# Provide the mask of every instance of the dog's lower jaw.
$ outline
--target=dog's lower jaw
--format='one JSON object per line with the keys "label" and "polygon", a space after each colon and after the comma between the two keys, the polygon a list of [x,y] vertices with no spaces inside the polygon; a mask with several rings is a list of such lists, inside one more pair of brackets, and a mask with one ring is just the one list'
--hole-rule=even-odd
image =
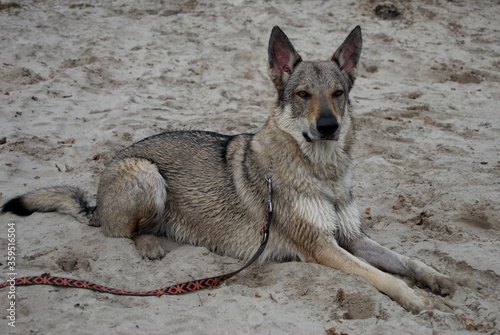
{"label": "dog's lower jaw", "polygon": [[333,136],[321,136],[320,138],[316,139],[312,139],[307,132],[302,132],[302,134],[307,143],[326,141],[338,141],[340,136],[339,137],[340,132],[336,132]]}

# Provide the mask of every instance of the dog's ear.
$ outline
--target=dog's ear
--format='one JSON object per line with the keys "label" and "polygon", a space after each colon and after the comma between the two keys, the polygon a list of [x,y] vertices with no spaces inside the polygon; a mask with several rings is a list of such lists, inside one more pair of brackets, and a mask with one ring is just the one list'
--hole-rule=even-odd
{"label": "dog's ear", "polygon": [[331,60],[337,63],[340,68],[346,75],[349,80],[351,87],[356,77],[357,69],[358,62],[360,57],[362,46],[362,37],[361,30],[360,26],[356,26],[348,36],[342,44],[336,51],[332,57]]}
{"label": "dog's ear", "polygon": [[269,42],[268,50],[269,62],[269,72],[271,79],[278,90],[284,86],[291,75],[294,69],[302,60],[299,54],[295,50],[292,44],[282,30],[276,25],[272,30]]}

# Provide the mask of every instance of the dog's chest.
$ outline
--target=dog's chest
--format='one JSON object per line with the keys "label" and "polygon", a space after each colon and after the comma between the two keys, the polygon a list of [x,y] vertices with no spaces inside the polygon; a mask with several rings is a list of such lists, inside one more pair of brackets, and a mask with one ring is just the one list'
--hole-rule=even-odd
{"label": "dog's chest", "polygon": [[322,230],[332,231],[336,231],[339,225],[339,217],[338,217],[335,204],[322,197],[301,195],[293,202],[293,212],[299,220],[303,221],[307,224],[311,224]]}
{"label": "dog's chest", "polygon": [[350,240],[357,237],[361,234],[361,226],[359,216],[359,212],[354,202],[348,203],[333,203],[325,199],[312,197],[300,196],[294,203],[294,215],[296,215],[300,225],[310,225],[327,234],[331,234],[338,239],[346,240]]}
{"label": "dog's chest", "polygon": [[289,203],[292,205],[291,210],[293,215],[309,224],[313,224],[322,230],[335,231],[342,222],[338,222],[343,218],[338,216],[338,212],[343,196],[344,190],[338,186],[336,191],[333,185],[326,185],[315,179],[305,179],[295,183],[295,189],[291,190],[291,198]]}
{"label": "dog's chest", "polygon": [[292,221],[299,222],[306,225],[311,225],[322,231],[348,238],[360,233],[360,224],[358,211],[357,207],[351,197],[348,186],[343,184],[337,185],[336,189],[326,187],[318,182],[309,184],[308,188],[302,192],[293,192],[296,196],[289,201]]}

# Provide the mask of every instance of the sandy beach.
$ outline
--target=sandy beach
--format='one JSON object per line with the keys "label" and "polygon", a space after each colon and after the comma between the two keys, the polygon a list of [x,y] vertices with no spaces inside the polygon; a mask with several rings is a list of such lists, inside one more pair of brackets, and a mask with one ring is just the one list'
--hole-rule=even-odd
{"label": "sandy beach", "polygon": [[[363,48],[358,78],[351,93],[357,133],[354,191],[367,235],[401,254],[419,259],[455,279],[460,286],[450,301],[456,308],[451,312],[431,310],[415,316],[359,278],[317,264],[293,262],[255,264],[217,289],[179,296],[147,297],[123,297],[83,290],[44,286],[16,287],[15,328],[8,325],[9,290],[0,290],[0,334],[364,334],[500,334],[500,3],[496,0],[474,2],[465,0],[413,1],[212,1],[198,0],[176,1],[90,1],[22,0],[18,5],[0,3],[0,205],[13,196],[41,187],[64,184],[78,186],[95,193],[100,174],[118,150],[151,135],[174,129],[199,129],[231,134],[258,131],[264,124],[276,94],[267,72],[267,44],[272,27],[279,24],[304,59],[328,59],[356,24],[363,28]],[[244,263],[240,260],[215,254],[205,248],[163,241],[169,252],[161,261],[142,260],[130,239],[106,238],[101,230],[62,215],[50,213],[23,217],[0,215],[0,281],[8,280],[8,226],[14,226],[16,243],[15,270],[19,277],[47,273],[86,280],[129,290],[150,290],[185,281],[233,271]],[[428,291],[415,287],[419,294],[433,296]]]}

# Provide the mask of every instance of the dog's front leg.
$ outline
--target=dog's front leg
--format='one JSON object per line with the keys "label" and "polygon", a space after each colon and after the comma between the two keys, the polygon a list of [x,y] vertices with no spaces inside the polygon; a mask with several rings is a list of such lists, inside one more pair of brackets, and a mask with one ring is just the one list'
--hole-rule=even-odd
{"label": "dog's front leg", "polygon": [[345,248],[354,255],[362,258],[371,264],[385,271],[411,278],[418,283],[429,288],[435,293],[443,295],[452,295],[455,290],[455,285],[451,279],[423,263],[417,260],[399,254],[391,250],[364,236],[358,239],[351,241],[345,245]]}
{"label": "dog's front leg", "polygon": [[331,243],[326,243],[319,247],[312,258],[317,263],[337,269],[347,273],[351,273],[359,276],[382,292],[386,294],[406,309],[414,313],[418,313],[427,308],[435,307],[426,299],[417,295],[414,290],[407,286],[405,282],[362,261],[342,248],[332,239]]}

